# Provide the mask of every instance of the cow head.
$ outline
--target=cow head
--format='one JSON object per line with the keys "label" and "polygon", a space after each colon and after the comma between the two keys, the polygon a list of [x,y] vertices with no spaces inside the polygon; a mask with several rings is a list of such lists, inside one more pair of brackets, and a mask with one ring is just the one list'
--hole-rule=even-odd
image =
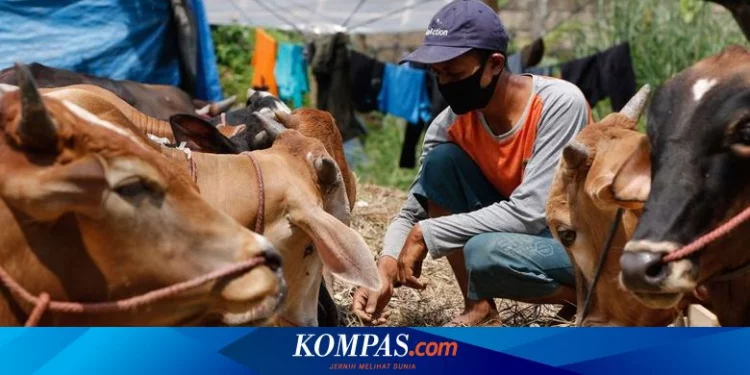
{"label": "cow head", "polygon": [[[272,147],[252,152],[263,173],[264,186],[266,235],[280,250],[284,259],[285,275],[289,288],[289,300],[293,302],[291,316],[299,325],[315,324],[315,313],[321,273],[321,263],[345,281],[370,288],[378,287],[379,279],[372,253],[360,235],[348,226],[351,220],[350,207],[345,182],[337,163],[319,139],[304,135],[296,129],[308,126],[305,116],[289,116],[281,112],[262,114],[256,113],[252,116],[260,126],[260,130],[272,143]],[[207,139],[184,139],[195,144],[212,143],[204,148],[227,154],[235,153],[222,142],[217,142]],[[248,169],[243,173],[255,176],[252,164],[243,156],[240,164]],[[213,127],[210,123],[195,117],[189,117],[194,124],[185,126],[198,126]],[[315,253],[310,253],[305,249],[314,244]],[[237,187],[240,191],[254,188],[250,186]],[[202,132],[190,132],[199,137]],[[250,215],[256,215],[255,209],[251,209]],[[228,158],[226,163],[233,163]]]}
{"label": "cow head", "polygon": [[[550,192],[547,207],[547,221],[552,233],[564,246],[577,270],[579,316],[577,320],[583,325],[666,325],[677,315],[671,310],[653,310],[637,302],[632,295],[620,287],[617,280],[619,269],[617,261],[627,240],[633,231],[642,205],[648,195],[650,185],[648,156],[649,152],[646,136],[636,131],[636,125],[649,94],[649,87],[645,86],[620,112],[609,115],[600,122],[586,126],[564,150]],[[625,213],[596,287],[592,308],[584,321],[580,315],[585,293],[590,286],[604,245],[618,208],[624,209]]]}
{"label": "cow head", "polygon": [[49,292],[54,300],[103,301],[142,294],[151,290],[198,277],[256,256],[266,258],[262,265],[242,274],[228,277],[151,306],[147,310],[114,314],[64,316],[55,321],[86,325],[171,325],[213,316],[229,324],[263,322],[275,311],[284,292],[278,254],[266,239],[242,227],[229,217],[213,208],[201,198],[194,184],[184,171],[133,134],[97,117],[72,103],[40,95],[26,67],[18,64],[19,89],[0,97],[0,194],[2,201],[0,215],[5,221],[0,236],[3,266],[33,293]]}
{"label": "cow head", "polygon": [[[650,140],[652,173],[651,191],[639,224],[621,259],[623,284],[649,305],[662,308],[674,306],[683,294],[691,291],[698,285],[721,273],[748,263],[750,259],[747,243],[750,239],[750,223],[746,223],[731,234],[687,258],[667,263],[662,261],[663,256],[689,243],[712,229],[750,204],[750,80],[750,53],[742,47],[732,46],[717,55],[704,59],[667,82],[655,97],[649,111],[648,135]],[[646,178],[645,170],[640,178]]]}
{"label": "cow head", "polygon": [[[227,112],[223,115],[214,117],[207,121],[199,117],[185,114],[172,115],[169,120],[177,142],[187,141],[190,148],[196,151],[216,153],[238,153],[244,151],[249,151],[270,148],[273,140],[263,131],[263,127],[253,115],[254,112],[272,113],[277,112],[291,113],[290,109],[278,98],[267,92],[248,89],[246,107]],[[222,151],[210,145],[216,145],[227,151]],[[193,143],[200,140],[201,144]],[[212,126],[204,126],[208,123]]]}
{"label": "cow head", "polygon": [[[302,229],[313,241],[321,259],[331,272],[348,282],[374,289],[379,285],[379,278],[371,252],[361,236],[349,227],[350,219],[349,203],[341,172],[336,163],[319,140],[304,136],[293,128],[296,124],[282,124],[271,118],[255,113],[265,130],[274,141],[273,147],[265,153],[279,159],[279,165],[285,165],[287,170],[294,171],[287,176],[289,186],[284,193],[286,203],[290,210],[288,217],[290,224]],[[294,118],[276,112],[276,118],[289,121]]]}

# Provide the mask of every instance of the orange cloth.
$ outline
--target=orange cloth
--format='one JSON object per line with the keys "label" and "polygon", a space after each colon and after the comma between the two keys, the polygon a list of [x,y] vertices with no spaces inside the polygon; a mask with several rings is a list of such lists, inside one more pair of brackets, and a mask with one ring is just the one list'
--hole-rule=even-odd
{"label": "orange cloth", "polygon": [[537,95],[532,100],[531,107],[524,121],[513,134],[499,140],[493,136],[481,121],[476,111],[458,117],[455,122],[449,129],[449,139],[460,146],[478,166],[484,175],[497,191],[506,197],[510,197],[514,190],[521,184],[525,167],[532,154],[543,107],[542,99]]}
{"label": "orange cloth", "polygon": [[264,31],[256,28],[255,49],[252,57],[251,64],[254,68],[251,86],[255,88],[258,87],[268,87],[268,91],[278,98],[279,94],[277,84],[275,79],[274,70],[276,62],[277,50],[277,44],[276,40]]}

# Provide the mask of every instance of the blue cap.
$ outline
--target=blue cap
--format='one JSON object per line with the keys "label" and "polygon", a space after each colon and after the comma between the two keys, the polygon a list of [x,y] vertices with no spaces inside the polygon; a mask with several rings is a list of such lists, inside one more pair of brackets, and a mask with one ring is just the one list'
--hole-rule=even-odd
{"label": "blue cap", "polygon": [[400,61],[400,63],[408,61],[424,64],[432,64],[447,61],[459,56],[473,49],[484,49],[506,53],[509,38],[504,27],[496,13],[485,3],[475,0],[456,0],[442,7],[432,19],[426,32],[423,45]]}

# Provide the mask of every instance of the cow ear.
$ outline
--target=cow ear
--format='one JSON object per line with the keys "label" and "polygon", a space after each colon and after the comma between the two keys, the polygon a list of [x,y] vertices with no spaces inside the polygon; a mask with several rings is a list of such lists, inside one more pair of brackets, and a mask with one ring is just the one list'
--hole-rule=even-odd
{"label": "cow ear", "polygon": [[101,201],[108,186],[104,164],[102,160],[92,155],[65,165],[48,167],[38,172],[26,173],[17,177],[9,176],[3,188],[3,198],[29,215],[40,221],[52,221],[67,213],[75,212],[85,214],[92,217],[97,217],[101,208]]}
{"label": "cow ear", "polygon": [[289,217],[291,224],[301,229],[312,238],[316,249],[324,265],[335,275],[347,282],[374,290],[380,289],[380,279],[376,264],[372,253],[362,237],[355,231],[317,205],[306,202],[301,202],[290,210]]}
{"label": "cow ear", "polygon": [[237,154],[241,152],[219,129],[207,121],[197,116],[186,114],[178,114],[170,117],[169,121],[177,144],[185,142],[191,150],[202,152],[220,154]]}
{"label": "cow ear", "polygon": [[650,146],[647,137],[643,136],[638,143],[637,147],[626,161],[616,173],[612,184],[612,188],[615,199],[619,202],[642,203],[646,201],[650,193],[651,181],[651,173]]}
{"label": "cow ear", "polygon": [[[629,209],[638,209],[642,207],[650,187],[650,179],[643,180],[642,168],[649,165],[647,158],[645,165],[641,160],[643,151],[643,143],[648,144],[646,136],[629,130],[620,130],[612,133],[616,140],[605,147],[601,145],[600,150],[591,165],[584,184],[585,193],[595,202],[602,205],[616,205]],[[626,165],[637,166],[639,170],[635,169],[624,171]],[[645,152],[648,159],[648,148]]]}
{"label": "cow ear", "polygon": [[349,225],[351,221],[351,215],[348,197],[341,172],[338,166],[333,159],[327,156],[322,156],[315,160],[313,164],[317,177],[319,186],[323,194],[324,210],[338,219],[344,224]]}

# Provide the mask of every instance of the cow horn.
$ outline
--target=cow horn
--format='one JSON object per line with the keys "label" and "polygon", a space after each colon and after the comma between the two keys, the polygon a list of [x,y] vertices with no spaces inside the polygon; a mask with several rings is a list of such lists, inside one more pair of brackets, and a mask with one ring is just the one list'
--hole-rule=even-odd
{"label": "cow horn", "polygon": [[276,110],[274,113],[276,117],[286,128],[291,129],[298,129],[300,124],[299,119],[291,114],[284,111]]}
{"label": "cow horn", "polygon": [[633,121],[637,122],[639,119],[645,107],[650,95],[651,89],[649,84],[646,84],[636,93],[622,109],[620,112],[620,114],[624,115]]}
{"label": "cow horn", "polygon": [[569,144],[563,149],[563,157],[569,169],[577,169],[581,166],[587,161],[589,154],[587,147],[578,141],[574,141]]}
{"label": "cow horn", "polygon": [[283,125],[275,120],[264,115],[259,112],[253,112],[253,116],[260,122],[263,128],[274,141],[281,133],[287,130]]}
{"label": "cow horn", "polygon": [[49,116],[31,73],[27,66],[17,62],[15,65],[20,93],[22,110],[22,114],[18,128],[21,142],[23,146],[41,149],[48,149],[56,146],[57,140],[57,129]]}
{"label": "cow horn", "polygon": [[216,116],[228,110],[235,104],[236,100],[236,95],[233,95],[228,98],[211,104],[211,115]]}
{"label": "cow horn", "polygon": [[328,187],[332,186],[340,180],[340,176],[338,168],[335,162],[331,158],[327,157],[321,157],[315,160],[314,164],[318,178],[319,183],[323,186]]}

